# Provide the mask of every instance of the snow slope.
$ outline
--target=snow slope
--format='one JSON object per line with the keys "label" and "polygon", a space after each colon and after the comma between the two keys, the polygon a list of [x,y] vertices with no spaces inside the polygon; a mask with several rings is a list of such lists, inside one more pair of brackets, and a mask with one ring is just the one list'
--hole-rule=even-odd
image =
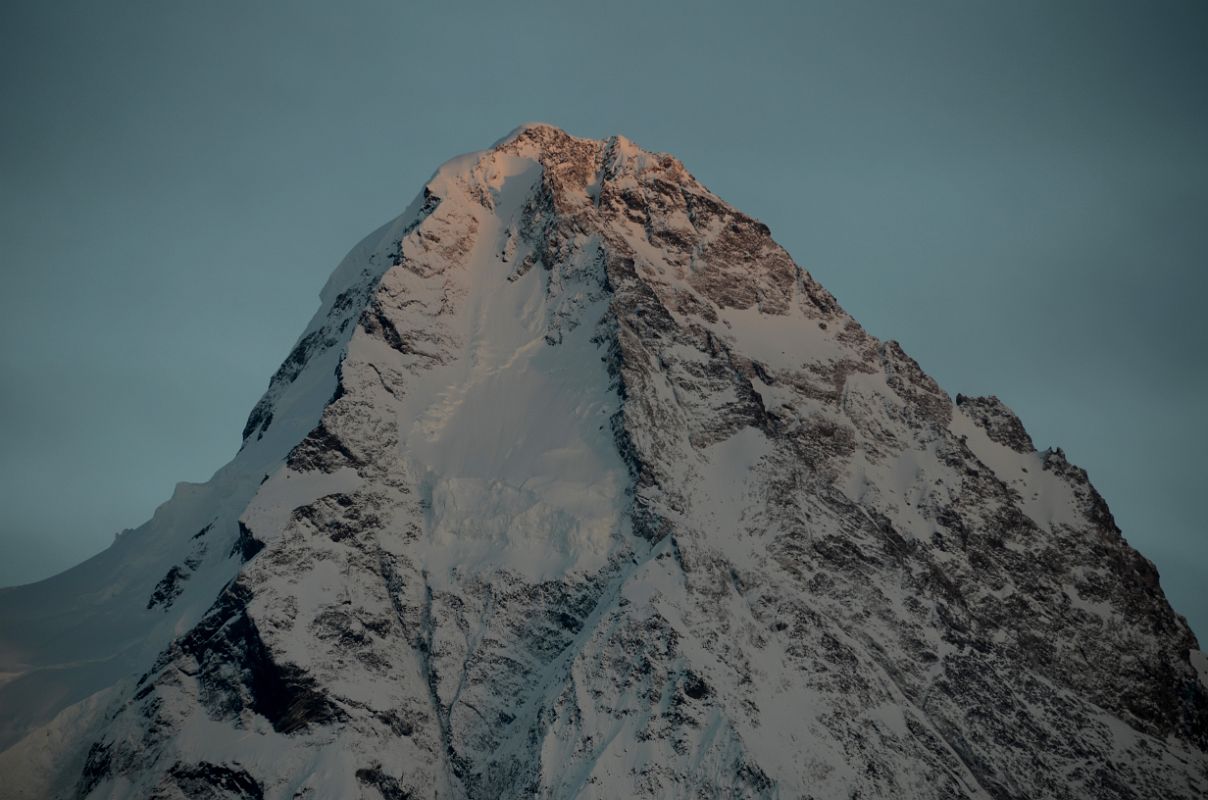
{"label": "snow slope", "polygon": [[771,239],[768,229],[710,194],[673,157],[644,151],[622,137],[594,142],[538,123],[441,167],[407,211],[359,244],[330,278],[320,310],[250,416],[241,453],[205,486],[182,486],[149,522],[88,563],[43,583],[0,592],[0,766],[8,797],[445,797],[1200,797],[1208,793],[1208,669],[1189,628],[1167,605],[1152,565],[1128,546],[1085,474],[1056,451],[1037,452],[1016,417],[994,398],[950,398],[894,343],[873,339]]}

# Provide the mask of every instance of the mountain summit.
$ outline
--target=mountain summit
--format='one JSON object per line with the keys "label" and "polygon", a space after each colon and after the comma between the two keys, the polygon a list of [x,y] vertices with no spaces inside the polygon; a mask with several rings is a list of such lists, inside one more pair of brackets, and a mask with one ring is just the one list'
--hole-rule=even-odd
{"label": "mountain summit", "polygon": [[996,398],[949,397],[895,342],[873,338],[754,221],[707,190],[674,157],[644,151],[622,137],[589,141],[538,123],[441,167],[406,211],[353,248],[323,289],[321,307],[251,413],[240,452],[205,485],[182,484],[150,521],[83,565],[38,584],[0,591],[0,768],[6,797],[121,798],[881,798],[1200,798],[1208,795],[1208,665],[1185,621],[1169,608],[1152,565],[1125,542],[1101,496],[1059,450],[1037,451],[1019,420]]}

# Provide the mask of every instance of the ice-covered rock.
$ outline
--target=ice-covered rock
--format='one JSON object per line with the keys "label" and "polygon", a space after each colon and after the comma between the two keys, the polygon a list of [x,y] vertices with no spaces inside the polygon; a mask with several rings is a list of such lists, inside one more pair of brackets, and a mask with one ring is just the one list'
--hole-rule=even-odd
{"label": "ice-covered rock", "polygon": [[1153,566],[1124,541],[1101,497],[1059,451],[1037,452],[1019,420],[995,398],[951,398],[895,343],[874,339],[754,221],[709,192],[673,157],[644,151],[622,137],[588,141],[538,123],[441,167],[408,210],[351,251],[323,291],[321,308],[251,414],[240,454],[204,486],[183,485],[149,522],[82,566],[39,584],[0,591],[0,768],[8,797],[440,798],[619,797],[1199,798],[1208,795],[1208,667],[1188,626],[1166,603]]}

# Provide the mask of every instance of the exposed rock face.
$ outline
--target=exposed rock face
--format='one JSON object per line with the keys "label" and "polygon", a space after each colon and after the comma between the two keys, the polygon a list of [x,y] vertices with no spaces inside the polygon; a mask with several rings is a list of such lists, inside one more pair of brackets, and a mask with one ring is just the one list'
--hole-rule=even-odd
{"label": "exposed rock face", "polygon": [[1035,446],[1018,417],[995,396],[985,397],[970,397],[957,393],[955,404],[980,427],[992,441],[1023,454],[1035,452]]}
{"label": "exposed rock face", "polygon": [[[6,771],[52,741],[65,776],[24,768],[15,791],[68,797],[375,798],[623,797],[1196,798],[1208,795],[1208,699],[1197,642],[1163,597],[1154,567],[1124,541],[1102,499],[1060,451],[1037,452],[1020,422],[997,398],[950,398],[896,343],[875,340],[773,241],[767,228],[711,195],[673,157],[645,152],[620,137],[603,142],[573,138],[550,126],[525,126],[493,148],[445,164],[408,211],[353,250],[324,291],[324,305],[251,414],[240,455],[207,486],[186,489],[114,548],[148,553],[134,566],[100,556],[62,587],[108,587],[104,609],[127,608],[129,679],[87,672],[88,693],[22,712],[0,763]],[[6,671],[44,677],[59,659],[104,653],[101,643],[44,656],[27,614],[0,628]],[[38,586],[0,594],[5,611],[31,601]]]}

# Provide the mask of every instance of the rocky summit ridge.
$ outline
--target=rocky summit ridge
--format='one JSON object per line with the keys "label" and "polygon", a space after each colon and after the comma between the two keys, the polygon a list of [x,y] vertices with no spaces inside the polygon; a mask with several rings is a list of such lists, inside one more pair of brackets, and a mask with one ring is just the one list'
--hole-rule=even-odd
{"label": "rocky summit ridge", "polygon": [[321,292],[321,307],[251,413],[240,452],[205,485],[182,484],[150,521],[83,565],[36,585],[0,590],[0,793],[12,798],[879,798],[1197,798],[1208,796],[1208,665],[1185,621],[1167,605],[1154,566],[1125,542],[1103,499],[1060,450],[1038,451],[1017,417],[995,398],[950,397],[894,342],[873,338],[771,238],[768,228],[710,193],[674,157],[645,151],[620,136],[597,142],[538,123],[441,167],[406,211],[352,249]]}

